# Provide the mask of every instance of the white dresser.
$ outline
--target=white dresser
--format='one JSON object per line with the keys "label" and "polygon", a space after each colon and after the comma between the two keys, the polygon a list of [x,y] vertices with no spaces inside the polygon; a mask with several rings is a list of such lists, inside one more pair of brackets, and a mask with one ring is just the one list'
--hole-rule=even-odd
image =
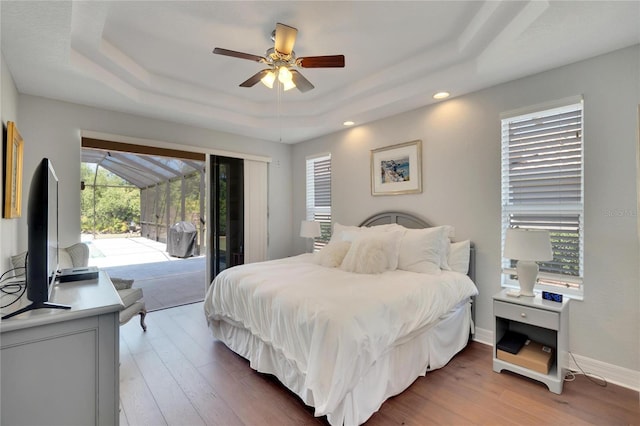
{"label": "white dresser", "polygon": [[[1,410],[0,425],[117,425],[119,420],[119,313],[122,303],[107,274],[101,271],[98,279],[57,284],[53,290],[51,301],[72,306],[70,310],[41,309],[27,312],[0,322],[0,351]],[[2,315],[15,311],[28,303],[26,299],[2,310]],[[10,301],[9,296],[3,296],[3,305]]]}

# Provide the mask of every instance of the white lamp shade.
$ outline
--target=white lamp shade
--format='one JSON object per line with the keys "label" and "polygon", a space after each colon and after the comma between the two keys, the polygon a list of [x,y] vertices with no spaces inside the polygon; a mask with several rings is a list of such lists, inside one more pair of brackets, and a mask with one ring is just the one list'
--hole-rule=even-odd
{"label": "white lamp shade", "polygon": [[301,221],[300,236],[306,238],[312,238],[319,237],[321,234],[320,223],[315,221]]}
{"label": "white lamp shade", "polygon": [[272,71],[270,71],[262,77],[261,82],[266,86],[271,89],[273,88],[274,80],[275,82],[276,77],[275,73]]}
{"label": "white lamp shade", "polygon": [[290,70],[286,67],[282,65],[279,69],[278,74],[278,78],[280,82],[284,84],[292,81],[292,74]]}
{"label": "white lamp shade", "polygon": [[508,228],[506,235],[504,249],[504,257],[512,259],[531,261],[548,261],[553,259],[553,255],[549,232],[546,230],[518,228]]}
{"label": "white lamp shade", "polygon": [[290,80],[283,83],[283,90],[286,91],[287,91],[296,87],[295,83],[291,80]]}

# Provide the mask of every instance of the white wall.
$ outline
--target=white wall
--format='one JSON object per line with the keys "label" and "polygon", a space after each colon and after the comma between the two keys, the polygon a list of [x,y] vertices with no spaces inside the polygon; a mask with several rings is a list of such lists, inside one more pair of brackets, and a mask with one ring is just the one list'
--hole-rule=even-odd
{"label": "white wall", "polygon": [[[269,228],[270,235],[268,253],[269,259],[289,255],[291,240],[291,170],[287,167],[280,167],[281,164],[290,164],[290,146],[211,130],[183,125],[38,97],[20,94],[18,113],[20,130],[25,142],[24,155],[25,176],[22,191],[28,191],[31,175],[37,164],[44,156],[51,159],[59,180],[59,203],[60,207],[59,222],[60,244],[65,246],[80,240],[80,192],[81,130],[97,132],[212,149],[271,157],[273,161],[269,167],[269,205],[270,209]],[[26,250],[26,221],[23,215],[18,228],[18,250]]]}
{"label": "white wall", "polygon": [[[0,74],[1,78],[0,95],[1,100],[0,105],[0,115],[3,127],[6,132],[6,126],[8,121],[14,121],[21,132],[22,128],[17,118],[18,102],[18,93],[15,85],[2,54],[0,52]],[[17,245],[18,219],[6,219],[2,218],[0,221],[0,272],[4,272],[10,268],[10,264],[9,257],[17,253]],[[4,174],[0,172],[0,188],[4,188]],[[3,149],[0,149],[0,165],[4,165]],[[4,206],[4,203],[0,203],[0,206]],[[0,167],[0,171],[5,168]],[[5,193],[0,190],[1,194]]]}
{"label": "white wall", "polygon": [[[477,327],[492,331],[492,297],[500,288],[500,113],[576,95],[584,95],[585,205],[585,253],[584,300],[571,303],[570,349],[577,355],[640,372],[639,347],[640,322],[637,217],[636,154],[637,108],[640,103],[640,46],[635,46],[592,59],[515,81],[389,118],[295,145],[293,151],[293,234],[305,214],[305,156],[326,151],[332,152],[332,205],[334,221],[349,225],[357,224],[372,214],[386,210],[399,210],[414,213],[435,224],[451,224],[455,226],[458,240],[469,239],[475,242],[477,251],[477,284],[480,291],[477,308]],[[370,150],[416,139],[423,140],[423,194],[373,197],[370,191]],[[304,242],[299,238],[294,238],[294,252],[304,252]]]}

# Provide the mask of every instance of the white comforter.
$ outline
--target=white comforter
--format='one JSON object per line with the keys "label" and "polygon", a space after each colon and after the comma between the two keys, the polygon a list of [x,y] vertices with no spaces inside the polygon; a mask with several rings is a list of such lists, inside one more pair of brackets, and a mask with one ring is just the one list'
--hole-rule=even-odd
{"label": "white comforter", "polygon": [[286,357],[305,379],[304,388],[311,397],[316,417],[332,412],[372,364],[395,345],[405,341],[414,333],[429,326],[461,302],[478,293],[476,287],[467,276],[454,272],[444,272],[438,275],[421,274],[398,270],[376,275],[356,274],[313,264],[309,254],[295,257],[234,267],[224,271],[216,277],[205,298],[205,310],[208,321],[227,321],[243,327]]}

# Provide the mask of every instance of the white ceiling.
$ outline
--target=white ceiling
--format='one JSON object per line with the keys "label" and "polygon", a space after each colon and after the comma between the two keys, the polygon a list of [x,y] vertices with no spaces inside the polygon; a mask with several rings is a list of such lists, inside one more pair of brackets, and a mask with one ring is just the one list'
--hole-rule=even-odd
{"label": "white ceiling", "polygon": [[[456,96],[625,47],[640,42],[640,1],[461,1],[387,2],[233,1],[125,1],[41,2],[4,0],[0,3],[2,52],[19,92],[292,144],[339,130],[346,119],[360,124],[433,103],[432,94],[444,89]],[[294,50],[298,56],[345,54],[346,68],[300,69],[316,88],[303,94],[296,90],[279,93],[260,84],[248,89],[237,86],[265,66],[256,62],[212,54],[214,46],[263,56],[273,44],[269,36],[278,21],[299,29]]]}

